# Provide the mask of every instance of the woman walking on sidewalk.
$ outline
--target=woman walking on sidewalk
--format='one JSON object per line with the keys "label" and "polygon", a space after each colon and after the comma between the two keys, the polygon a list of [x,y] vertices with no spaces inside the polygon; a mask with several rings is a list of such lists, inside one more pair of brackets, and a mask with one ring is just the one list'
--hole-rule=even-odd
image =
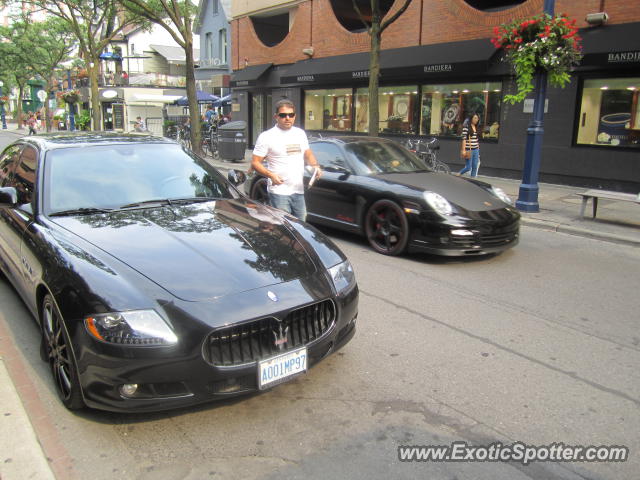
{"label": "woman walking on sidewalk", "polygon": [[35,115],[31,112],[29,114],[29,119],[28,117],[27,123],[29,130],[29,135],[35,135],[37,132],[37,119]]}
{"label": "woman walking on sidewalk", "polygon": [[462,136],[461,157],[465,159],[465,167],[457,173],[460,176],[469,171],[471,171],[471,177],[477,177],[480,160],[478,134],[478,124],[480,119],[478,114],[474,113],[463,124]]}

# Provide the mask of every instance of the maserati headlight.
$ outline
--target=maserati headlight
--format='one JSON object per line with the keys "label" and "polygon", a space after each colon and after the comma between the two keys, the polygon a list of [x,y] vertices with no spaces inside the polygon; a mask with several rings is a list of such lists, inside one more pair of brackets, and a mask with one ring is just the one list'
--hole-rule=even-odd
{"label": "maserati headlight", "polygon": [[511,199],[501,188],[497,187],[492,187],[492,193],[502,201],[508,205],[512,205],[513,203]]}
{"label": "maserati headlight", "polygon": [[340,294],[351,289],[352,287],[356,285],[356,280],[354,271],[349,261],[345,259],[345,261],[330,268],[328,270],[334,285],[337,293]]}
{"label": "maserati headlight", "polygon": [[452,214],[453,209],[451,205],[448,200],[441,195],[434,192],[427,191],[423,193],[425,200],[429,206],[439,214],[444,216]]}
{"label": "maserati headlight", "polygon": [[86,328],[91,335],[98,340],[108,343],[132,346],[166,346],[176,344],[178,339],[174,333],[160,315],[153,310],[139,310],[95,315],[84,319]]}

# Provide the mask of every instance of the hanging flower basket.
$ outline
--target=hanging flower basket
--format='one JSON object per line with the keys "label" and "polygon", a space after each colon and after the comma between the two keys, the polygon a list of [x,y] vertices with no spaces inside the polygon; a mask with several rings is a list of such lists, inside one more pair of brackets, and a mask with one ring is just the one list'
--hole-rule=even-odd
{"label": "hanging flower basket", "polygon": [[542,70],[547,72],[549,82],[555,86],[564,87],[570,80],[570,74],[572,67],[579,64],[582,57],[581,39],[577,34],[578,30],[575,24],[576,20],[569,20],[566,14],[561,14],[553,17],[546,13],[527,19],[514,21],[494,28],[494,36],[491,40],[495,47],[505,49],[505,59],[511,63],[515,71],[518,91],[515,95],[506,95],[504,100],[510,103],[522,102],[533,89],[533,80],[536,72]]}
{"label": "hanging flower basket", "polygon": [[0,96],[0,105],[4,105],[5,104],[9,101],[9,97],[7,96]]}
{"label": "hanging flower basket", "polygon": [[80,98],[80,92],[77,90],[68,90],[70,91],[57,92],[57,97],[63,100],[67,103],[72,104],[78,102]]}

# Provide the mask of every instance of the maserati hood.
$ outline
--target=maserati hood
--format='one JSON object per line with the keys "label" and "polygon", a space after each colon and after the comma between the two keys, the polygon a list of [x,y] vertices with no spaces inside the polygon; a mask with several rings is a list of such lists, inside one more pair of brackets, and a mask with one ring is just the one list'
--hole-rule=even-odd
{"label": "maserati hood", "polygon": [[53,221],[68,231],[84,239],[129,267],[134,269],[178,298],[190,301],[206,300],[302,278],[316,272],[316,266],[301,243],[294,236],[281,218],[274,215],[265,207],[240,200],[220,200],[203,203],[119,211],[98,214],[55,217]]}

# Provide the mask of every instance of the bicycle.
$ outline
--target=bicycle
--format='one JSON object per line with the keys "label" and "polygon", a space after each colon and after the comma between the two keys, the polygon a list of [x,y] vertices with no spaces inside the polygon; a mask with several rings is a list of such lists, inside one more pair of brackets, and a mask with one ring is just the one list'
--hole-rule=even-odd
{"label": "bicycle", "polygon": [[191,149],[191,133],[189,125],[183,125],[181,126],[177,126],[177,135],[176,140],[182,145],[187,148]]}
{"label": "bicycle", "polygon": [[445,163],[437,159],[437,156],[435,150],[439,149],[438,140],[433,137],[426,140],[418,139],[407,139],[404,144],[405,147],[424,161],[430,169],[440,173],[451,173],[450,167]]}
{"label": "bicycle", "polygon": [[206,136],[207,136],[210,152],[214,159],[218,159],[220,157],[219,150],[218,121],[209,125],[208,127]]}

